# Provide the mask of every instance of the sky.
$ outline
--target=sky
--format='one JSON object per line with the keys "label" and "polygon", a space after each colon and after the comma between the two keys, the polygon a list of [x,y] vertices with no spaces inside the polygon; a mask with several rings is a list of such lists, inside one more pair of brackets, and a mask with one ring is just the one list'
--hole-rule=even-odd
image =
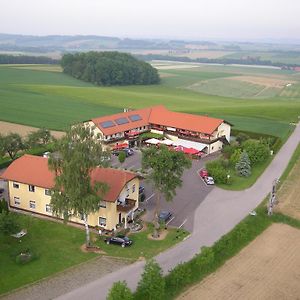
{"label": "sky", "polygon": [[0,33],[5,33],[39,35],[95,35],[140,38],[163,38],[201,40],[205,39],[242,40],[261,40],[265,39],[286,40],[300,40],[300,0],[184,0],[66,0],[0,0],[1,15],[0,22]]}

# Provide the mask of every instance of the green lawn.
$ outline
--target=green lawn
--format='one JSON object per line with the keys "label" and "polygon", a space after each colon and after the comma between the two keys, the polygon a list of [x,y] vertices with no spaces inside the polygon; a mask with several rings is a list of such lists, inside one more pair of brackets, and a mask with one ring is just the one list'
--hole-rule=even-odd
{"label": "green lawn", "polygon": [[223,80],[233,75],[248,74],[274,74],[294,77],[294,73],[280,70],[261,70],[257,68],[250,68],[219,66],[204,66],[200,68],[185,70],[165,70],[161,72],[173,75],[173,77],[163,77],[161,85],[140,86],[98,87],[78,80],[59,72],[52,72],[49,66],[49,72],[39,66],[28,70],[28,66],[20,68],[1,65],[0,70],[0,120],[53,129],[62,130],[70,124],[103,115],[119,112],[125,108],[141,108],[153,105],[163,104],[172,110],[200,114],[207,114],[229,120],[238,129],[266,133],[282,137],[286,135],[289,129],[289,122],[296,122],[300,113],[300,97],[291,98],[286,95],[263,99],[238,99],[231,97],[215,96],[185,89],[191,84],[205,80]]}
{"label": "green lawn", "polygon": [[135,260],[141,257],[148,259],[169,248],[175,244],[183,240],[188,235],[187,231],[180,229],[179,230],[170,228],[168,229],[168,233],[165,239],[161,240],[149,240],[148,235],[152,233],[153,229],[153,224],[148,223],[146,230],[139,233],[133,233],[128,236],[133,240],[133,244],[129,247],[123,248],[117,245],[107,245],[104,241],[104,237],[101,237],[97,244],[103,250],[110,256],[129,258]]}
{"label": "green lawn", "polygon": [[[18,219],[21,221],[22,227],[28,229],[28,234],[22,238],[20,243],[16,238],[4,236],[0,233],[0,294],[1,294],[38,280],[95,257],[96,255],[92,253],[84,253],[79,249],[85,240],[85,235],[84,231],[69,226],[22,215],[18,215]],[[38,258],[30,263],[23,265],[16,264],[14,254],[19,250],[25,250],[27,247],[37,254]]]}
{"label": "green lawn", "polygon": [[231,168],[229,172],[230,176],[231,176],[232,184],[228,185],[224,184],[218,184],[218,186],[224,189],[229,190],[242,190],[246,189],[250,187],[255,183],[258,178],[265,170],[272,160],[271,156],[268,160],[263,163],[259,165],[254,166],[251,170],[251,176],[247,177],[242,177],[237,175],[234,169],[235,168]]}
{"label": "green lawn", "polygon": [[[29,216],[17,214],[18,219],[22,225],[21,227],[27,229],[28,234],[19,241],[11,236],[5,236],[0,233],[0,294],[2,294],[49,276],[73,266],[91,259],[99,254],[88,253],[84,253],[80,250],[80,246],[85,242],[85,231],[66,225],[50,221],[43,220]],[[149,224],[146,231],[129,235],[135,243],[130,247],[124,248],[114,245],[106,245],[102,240],[95,243],[110,256],[127,258],[135,260],[141,257],[150,258],[154,256],[179,242],[189,234],[183,230],[170,229],[166,239],[159,241],[148,240],[147,235],[151,232],[152,224]],[[29,249],[38,256],[36,259],[24,265],[20,265],[15,262],[15,255],[27,249]]]}

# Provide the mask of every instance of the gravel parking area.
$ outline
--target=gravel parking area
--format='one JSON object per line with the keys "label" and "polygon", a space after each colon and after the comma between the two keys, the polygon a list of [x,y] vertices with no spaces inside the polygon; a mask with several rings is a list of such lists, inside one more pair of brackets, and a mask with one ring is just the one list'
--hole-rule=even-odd
{"label": "gravel parking area", "polygon": [[[41,300],[52,299],[61,295],[69,292],[79,287],[95,280],[109,273],[116,271],[129,264],[130,261],[106,257],[99,257],[97,258],[69,269],[55,276],[39,281],[39,282],[20,289],[8,295],[1,297],[1,299],[12,300]],[[101,293],[100,289],[98,293]]]}

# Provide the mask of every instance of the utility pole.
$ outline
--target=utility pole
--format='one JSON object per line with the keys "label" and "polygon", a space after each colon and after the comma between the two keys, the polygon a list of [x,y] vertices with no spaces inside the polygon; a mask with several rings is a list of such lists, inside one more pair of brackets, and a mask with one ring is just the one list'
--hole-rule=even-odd
{"label": "utility pole", "polygon": [[273,213],[273,210],[274,206],[277,202],[276,194],[277,186],[278,182],[279,184],[279,179],[274,179],[272,183],[272,188],[269,200],[268,207],[268,214],[270,217]]}

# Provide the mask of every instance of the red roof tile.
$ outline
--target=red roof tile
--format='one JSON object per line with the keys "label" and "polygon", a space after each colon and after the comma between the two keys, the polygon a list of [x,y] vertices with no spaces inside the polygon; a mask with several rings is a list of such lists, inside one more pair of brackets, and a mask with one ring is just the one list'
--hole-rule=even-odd
{"label": "red roof tile", "polygon": [[[170,111],[162,105],[159,106],[131,111],[93,119],[91,121],[106,135],[111,135],[120,132],[128,131],[138,127],[146,126],[150,124],[154,124],[177,128],[180,129],[198,132],[208,134],[212,134],[223,121],[222,119],[210,118],[212,117],[175,112]],[[125,117],[128,118],[129,116],[136,114],[141,116],[142,120],[137,121],[133,122],[129,120],[129,123],[118,125],[115,122],[115,126],[107,128],[103,128],[100,123],[108,121],[113,121],[119,118]]]}
{"label": "red roof tile", "polygon": [[184,113],[174,112],[168,110],[163,106],[162,106],[152,108],[151,114],[149,119],[149,123],[154,124],[166,126],[186,130],[208,134],[212,134],[218,127],[224,121],[221,119],[213,118],[206,116],[196,115]]}
{"label": "red roof tile", "polygon": [[[44,188],[54,188],[54,173],[48,169],[48,159],[42,157],[30,155],[25,155],[20,158],[16,159],[5,171],[1,176],[1,178],[12,181],[33,185]],[[91,178],[92,182],[105,182],[110,188],[104,198],[106,201],[113,202],[117,199],[121,191],[125,185],[127,183],[137,176],[135,173],[108,168],[96,168],[92,171]]]}

